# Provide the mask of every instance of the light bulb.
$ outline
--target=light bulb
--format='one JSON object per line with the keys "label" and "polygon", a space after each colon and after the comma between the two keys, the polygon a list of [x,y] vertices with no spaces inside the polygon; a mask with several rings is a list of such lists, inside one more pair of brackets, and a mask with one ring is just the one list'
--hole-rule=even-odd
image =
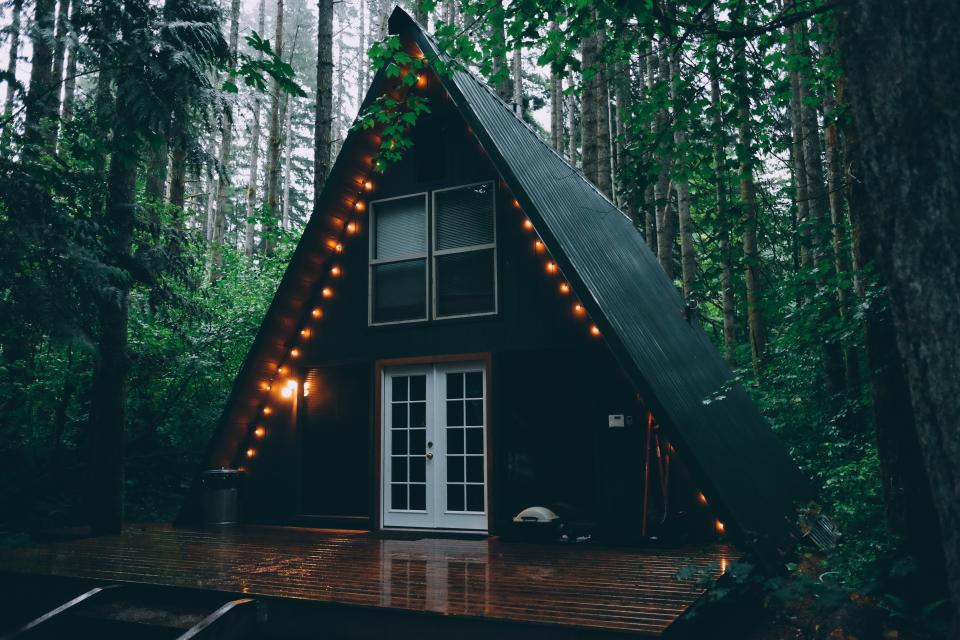
{"label": "light bulb", "polygon": [[312,317],[318,319],[322,317],[323,312],[321,308],[320,307],[316,307],[312,309],[311,314]]}
{"label": "light bulb", "polygon": [[265,436],[266,432],[266,429],[262,426],[257,426],[254,431],[254,436],[259,439],[261,439]]}
{"label": "light bulb", "polygon": [[527,218],[528,219],[524,219],[523,224],[524,229],[531,231],[535,228],[532,222]]}
{"label": "light bulb", "polygon": [[342,273],[342,271],[340,267],[336,265],[333,265],[330,270],[330,274],[334,277],[339,277]]}
{"label": "light bulb", "polygon": [[565,295],[570,293],[570,287],[568,283],[564,282],[560,283],[559,288],[560,293]]}
{"label": "light bulb", "polygon": [[252,447],[247,449],[246,454],[247,458],[253,458],[256,454],[256,450]]}
{"label": "light bulb", "polygon": [[546,271],[550,274],[556,274],[558,270],[557,264],[551,261],[546,264]]}
{"label": "light bulb", "polygon": [[324,287],[321,292],[323,297],[326,298],[331,298],[334,294],[332,288],[328,287]]}

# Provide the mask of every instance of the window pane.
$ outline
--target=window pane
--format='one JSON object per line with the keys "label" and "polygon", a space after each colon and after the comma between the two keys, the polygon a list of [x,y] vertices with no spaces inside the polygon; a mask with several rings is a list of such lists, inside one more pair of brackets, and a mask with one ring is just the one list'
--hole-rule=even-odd
{"label": "window pane", "polygon": [[409,464],[410,482],[426,482],[425,471],[426,459],[423,457],[415,457],[409,459]]}
{"label": "window pane", "polygon": [[484,467],[484,458],[481,456],[471,456],[466,458],[466,481],[473,483],[483,483]]}
{"label": "window pane", "polygon": [[394,376],[392,379],[392,397],[393,401],[407,400],[407,390],[408,378],[404,376]]}
{"label": "window pane", "polygon": [[401,403],[392,403],[392,429],[405,429],[407,426],[407,404],[401,402]]}
{"label": "window pane", "polygon": [[426,428],[426,402],[410,402],[410,428]]}
{"label": "window pane", "polygon": [[412,197],[374,203],[375,238],[374,259],[382,259],[422,255],[426,253],[426,217],[425,198],[421,195]]}
{"label": "window pane", "polygon": [[418,429],[410,431],[410,455],[425,455],[426,451],[426,429]]}
{"label": "window pane", "polygon": [[494,251],[493,249],[437,256],[436,261],[437,316],[462,315],[491,312],[495,311],[494,280]]}
{"label": "window pane", "polygon": [[463,401],[457,400],[452,401],[447,401],[447,426],[463,426],[464,424]]}
{"label": "window pane", "polygon": [[481,454],[484,452],[483,439],[483,428],[468,428],[466,437],[466,453],[473,454]]}
{"label": "window pane", "polygon": [[471,398],[483,398],[483,374],[480,372],[471,372],[465,374],[466,378],[466,397]]}
{"label": "window pane", "polygon": [[483,426],[483,400],[466,400],[466,426]]}
{"label": "window pane", "polygon": [[392,453],[396,455],[404,455],[408,453],[407,446],[407,432],[404,430],[396,430],[391,433],[392,445]]}
{"label": "window pane", "polygon": [[436,213],[436,249],[441,250],[493,243],[494,239],[493,208],[493,184],[482,184],[439,192],[435,193]]}
{"label": "window pane", "polygon": [[426,486],[423,484],[414,484],[410,486],[410,510],[426,510]]}
{"label": "window pane", "polygon": [[392,457],[391,464],[392,471],[391,478],[393,482],[405,482],[407,479],[407,459],[404,457]]}
{"label": "window pane", "polygon": [[463,398],[463,373],[446,373],[447,389],[447,399]]}
{"label": "window pane", "polygon": [[425,387],[426,376],[422,375],[410,376],[410,400],[423,400],[426,398]]}
{"label": "window pane", "polygon": [[447,460],[447,482],[464,482],[464,458],[460,456],[450,456]]}
{"label": "window pane", "polygon": [[464,452],[464,430],[460,428],[449,428],[446,430],[447,434],[447,451],[451,454],[458,454]]}
{"label": "window pane", "polygon": [[389,322],[405,320],[424,319],[426,312],[426,260],[420,259],[409,261],[374,265],[372,270],[373,304],[373,322]]}

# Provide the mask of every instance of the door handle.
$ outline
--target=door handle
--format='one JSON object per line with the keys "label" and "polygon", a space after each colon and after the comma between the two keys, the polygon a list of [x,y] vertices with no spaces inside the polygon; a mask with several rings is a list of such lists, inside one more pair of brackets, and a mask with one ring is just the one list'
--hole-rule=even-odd
{"label": "door handle", "polygon": [[434,456],[433,452],[428,452],[426,453],[426,457],[428,460],[432,460]]}

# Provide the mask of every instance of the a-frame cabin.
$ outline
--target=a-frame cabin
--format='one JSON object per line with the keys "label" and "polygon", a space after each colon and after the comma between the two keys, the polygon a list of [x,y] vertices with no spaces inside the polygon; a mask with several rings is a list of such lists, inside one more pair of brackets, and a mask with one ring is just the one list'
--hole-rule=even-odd
{"label": "a-frame cabin", "polygon": [[[547,506],[596,540],[713,539],[720,533],[747,539],[780,537],[793,525],[796,503],[809,497],[808,484],[678,295],[631,221],[472,74],[460,70],[439,75],[427,70],[411,88],[379,71],[363,106],[385,92],[413,92],[428,99],[431,112],[412,128],[413,149],[381,174],[371,165],[380,141],[377,129],[350,131],[310,220],[243,367],[202,468],[243,468],[242,509],[244,522],[377,530],[406,528],[507,534],[517,513],[529,506]],[[438,56],[436,43],[399,7],[390,18],[390,28],[411,56]],[[183,510],[181,523],[200,522],[200,489],[197,484]]]}

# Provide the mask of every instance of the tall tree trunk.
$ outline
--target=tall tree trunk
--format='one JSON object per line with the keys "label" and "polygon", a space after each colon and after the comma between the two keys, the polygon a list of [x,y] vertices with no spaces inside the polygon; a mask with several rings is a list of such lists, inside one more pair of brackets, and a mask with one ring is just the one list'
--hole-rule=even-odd
{"label": "tall tree trunk", "polygon": [[187,161],[186,142],[181,134],[174,136],[174,142],[171,146],[169,201],[170,205],[179,216],[183,215],[185,204]]}
{"label": "tall tree trunk", "polygon": [[429,18],[429,13],[424,6],[423,2],[420,0],[413,0],[414,8],[414,19],[426,29],[428,28]]}
{"label": "tall tree trunk", "polygon": [[[556,63],[551,63],[549,84],[551,116],[551,143],[555,150],[561,153],[563,152],[563,130],[564,126],[563,109],[563,97],[561,72]],[[559,28],[554,20],[550,26],[552,37],[559,37]]]}
{"label": "tall tree trunk", "polygon": [[742,216],[744,274],[746,293],[748,329],[751,348],[751,358],[754,371],[758,376],[762,371],[766,346],[766,329],[761,307],[760,262],[757,237],[757,214],[755,188],[753,175],[754,157],[751,120],[750,100],[745,49],[746,45],[741,39],[735,42],[736,52],[734,58],[736,79],[738,132],[737,151],[739,166],[739,191]]}
{"label": "tall tree trunk", "polygon": [[63,93],[63,98],[61,104],[60,116],[61,124],[66,124],[72,121],[74,114],[74,106],[76,89],[78,64],[78,47],[75,30],[72,23],[72,19],[76,9],[71,1],[70,18],[66,35],[68,41],[66,55],[66,66]]}
{"label": "tall tree trunk", "polygon": [[291,181],[291,159],[294,145],[292,138],[292,109],[290,103],[290,98],[287,94],[284,99],[285,106],[284,110],[285,114],[284,121],[284,157],[283,180],[281,203],[282,203],[282,225],[284,229],[290,229],[290,211],[289,200]]}
{"label": "tall tree trunk", "polygon": [[24,152],[27,156],[34,156],[43,148],[52,151],[51,124],[56,112],[57,98],[53,84],[52,66],[54,52],[51,46],[53,38],[56,0],[36,0],[35,5],[35,17],[30,29],[32,49],[31,72],[27,97],[24,130],[25,139]]}
{"label": "tall tree trunk", "polygon": [[[272,254],[276,244],[277,225],[279,217],[278,200],[280,165],[280,86],[278,81],[274,80],[272,84],[271,95],[269,135],[267,162],[266,205],[266,213],[264,225],[264,248],[267,255]],[[282,56],[283,48],[283,26],[284,0],[277,0],[276,5],[275,30],[275,51],[278,56]]]}
{"label": "tall tree trunk", "polygon": [[[656,113],[654,120],[656,147],[656,159],[659,170],[657,181],[654,186],[654,192],[656,207],[656,243],[659,262],[670,280],[674,279],[673,249],[676,231],[675,217],[672,211],[670,170],[671,160],[670,146],[668,142],[669,122],[669,114],[665,106]],[[668,91],[670,75],[668,50],[670,45],[666,40],[660,43],[659,54],[655,57],[658,69],[658,91]]]}
{"label": "tall tree trunk", "polygon": [[314,193],[313,216],[320,216],[320,195],[330,171],[331,151],[332,99],[333,65],[332,61],[333,35],[333,0],[318,0],[319,4],[317,78],[317,99],[315,115],[314,140]]}
{"label": "tall tree trunk", "polygon": [[[256,207],[259,176],[260,142],[261,134],[261,104],[259,92],[254,92],[253,99],[252,114],[251,151],[249,175],[246,193],[246,218],[244,234],[244,253],[250,257],[254,252]],[[259,0],[258,17],[258,32],[263,33],[265,29],[265,0]],[[257,59],[262,60],[262,53],[257,53]]]}
{"label": "tall tree trunk", "polygon": [[[571,165],[577,167],[579,162],[578,153],[578,147],[577,143],[579,139],[576,116],[577,112],[576,96],[572,92],[568,95],[567,106],[567,114],[568,120],[566,136],[567,134],[567,156]],[[574,84],[572,77],[569,83],[572,89]]]}
{"label": "tall tree trunk", "polygon": [[[62,107],[60,99],[64,74],[66,53],[68,41],[69,20],[72,4],[72,0],[59,0],[55,34],[54,39],[55,45],[52,72],[52,79],[55,99],[54,107],[58,116]],[[55,145],[58,136],[60,121],[58,117],[52,117],[51,122],[51,136]]]}
{"label": "tall tree trunk", "polygon": [[[657,200],[656,181],[649,180],[644,192],[644,198],[646,205],[644,211],[645,225],[645,237],[650,250],[657,255],[657,215],[658,209]],[[659,64],[654,49],[653,41],[651,40],[644,55],[646,68],[646,83],[645,93],[648,98],[652,97],[656,89],[656,73]],[[652,167],[658,156],[655,150],[647,154],[646,163]],[[652,135],[654,140],[658,140],[656,118],[654,117],[650,125]]]}
{"label": "tall tree trunk", "polygon": [[[616,89],[618,133],[617,144],[617,172],[614,177],[620,206],[624,208],[639,230],[643,223],[638,218],[638,195],[641,199],[639,210],[642,210],[642,190],[637,190],[635,186],[626,182],[623,177],[634,169],[627,150],[632,145],[633,137],[631,128],[633,117],[633,101],[630,56],[632,46],[628,34],[624,31],[621,36],[621,45],[627,57],[617,62],[615,83]],[[644,78],[642,67],[638,76],[641,86]],[[641,54],[640,59],[642,64],[643,58]]]}
{"label": "tall tree trunk", "polygon": [[[960,111],[944,106],[960,104],[960,85],[955,80],[955,70],[960,68],[960,50],[955,43],[960,28],[960,13],[944,0],[921,0],[881,3],[857,0],[841,6],[840,49],[847,76],[850,111],[858,137],[854,159],[861,171],[863,202],[859,202],[864,234],[861,242],[873,246],[880,277],[887,284],[899,351],[910,390],[916,429],[940,526],[953,613],[960,612],[960,438],[956,437],[960,416],[960,378],[956,373],[960,350],[960,181]],[[960,621],[955,620],[952,637],[960,636]]]}
{"label": "tall tree trunk", "polygon": [[359,111],[366,89],[367,70],[366,33],[366,3],[361,0],[359,7],[359,15],[360,23],[358,36],[359,40],[357,60],[356,103]]}
{"label": "tall tree trunk", "polygon": [[611,135],[611,127],[609,89],[606,64],[603,59],[603,53],[601,49],[602,38],[598,32],[597,36],[598,50],[598,70],[595,80],[595,89],[597,124],[597,187],[612,200],[613,198]]}
{"label": "tall tree trunk", "polygon": [[[815,288],[820,289],[828,287],[835,277],[834,260],[829,217],[829,206],[824,177],[820,132],[817,110],[810,103],[808,64],[801,66],[800,77],[799,107],[801,115],[804,165],[811,222],[811,235],[814,266],[817,274]],[[841,345],[834,339],[825,337],[821,341],[821,352],[827,396],[834,414],[839,410],[841,397],[845,387],[845,370]],[[837,312],[834,296],[829,296],[819,303],[818,320],[821,326],[833,326]],[[812,64],[810,51],[807,42],[806,24],[802,21],[795,25],[798,41],[797,45],[802,58]]]}
{"label": "tall tree trunk", "polygon": [[3,114],[3,119],[6,124],[3,128],[0,146],[5,152],[10,140],[10,133],[14,128],[12,120],[16,88],[15,78],[18,62],[23,0],[13,0],[11,22],[8,28],[8,32],[10,36],[10,44],[8,54],[6,89]]}
{"label": "tall tree trunk", "polygon": [[796,28],[791,28],[786,47],[787,56],[792,60],[790,72],[790,89],[791,154],[798,235],[797,242],[799,246],[800,264],[801,268],[808,272],[812,272],[813,264],[811,233],[811,223],[809,209],[810,201],[807,188],[807,174],[804,153],[801,101],[802,85],[800,73],[795,61],[797,57]]}
{"label": "tall tree trunk", "polygon": [[515,114],[519,117],[523,118],[523,85],[522,62],[522,46],[518,43],[513,51],[512,64],[513,91],[512,98],[513,106]]}
{"label": "tall tree trunk", "polygon": [[691,310],[697,306],[693,298],[694,283],[696,276],[696,259],[693,238],[693,224],[691,216],[691,201],[687,171],[686,156],[686,135],[684,119],[680,115],[685,109],[680,96],[681,69],[680,64],[680,51],[671,45],[670,66],[670,93],[673,106],[674,134],[674,144],[677,150],[673,174],[674,187],[677,195],[677,206],[681,254],[681,275],[683,298]]}
{"label": "tall tree trunk", "polygon": [[163,140],[150,145],[147,151],[147,161],[145,169],[145,184],[144,188],[147,198],[157,204],[162,203],[165,197],[169,150],[167,143]]}
{"label": "tall tree trunk", "polygon": [[505,102],[509,104],[513,97],[511,76],[506,55],[506,37],[504,21],[504,12],[502,8],[502,0],[499,1],[497,8],[489,12],[489,19],[491,41],[490,46],[493,52],[492,71],[495,82],[495,89],[498,96]]}
{"label": "tall tree trunk", "polygon": [[[211,233],[210,252],[210,282],[214,283],[222,277],[224,237],[226,228],[226,213],[229,192],[231,188],[230,173],[228,166],[232,157],[233,119],[233,107],[228,101],[224,109],[221,142],[217,170],[217,183]],[[230,25],[228,40],[231,67],[236,65],[238,52],[240,0],[231,0]]]}
{"label": "tall tree trunk", "polygon": [[[721,74],[718,42],[714,39],[710,45],[709,61],[711,130],[714,171],[715,199],[719,238],[719,252],[723,326],[724,358],[732,367],[735,363],[736,331],[735,298],[734,300],[732,253],[730,245],[731,228],[727,194],[726,152],[727,140],[723,124],[723,111],[721,85]],[[715,25],[715,11],[711,9],[707,16],[711,26]]]}
{"label": "tall tree trunk", "polygon": [[597,38],[593,33],[584,39],[582,46],[582,65],[581,121],[582,151],[582,166],[584,175],[596,185],[598,181],[597,100],[597,84],[596,80],[597,68]]}
{"label": "tall tree trunk", "polygon": [[[124,524],[124,460],[126,381],[129,365],[127,350],[128,335],[129,279],[120,276],[114,284],[112,292],[99,300],[99,329],[96,363],[91,384],[90,421],[95,455],[92,479],[92,524],[95,534],[118,534]],[[132,119],[135,113],[126,83],[118,83],[114,110],[106,204],[104,208],[103,241],[108,263],[122,270],[130,261],[136,212],[136,192],[138,157],[136,136]],[[130,31],[138,26],[131,20],[124,24],[123,37],[129,40]]]}

